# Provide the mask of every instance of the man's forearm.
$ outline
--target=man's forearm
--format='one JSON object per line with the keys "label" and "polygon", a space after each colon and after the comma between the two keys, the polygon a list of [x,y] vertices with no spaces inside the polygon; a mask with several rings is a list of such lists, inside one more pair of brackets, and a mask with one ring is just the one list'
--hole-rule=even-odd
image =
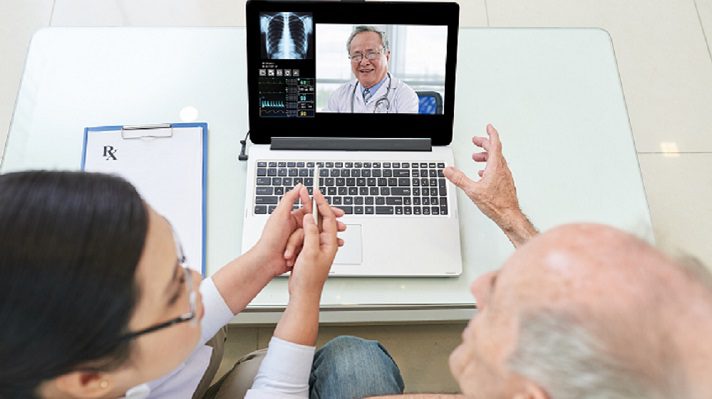
{"label": "man's forearm", "polygon": [[521,211],[517,210],[500,218],[499,226],[511,242],[517,248],[539,233],[537,229]]}
{"label": "man's forearm", "polygon": [[251,250],[227,264],[216,273],[212,277],[215,284],[218,290],[230,309],[235,314],[241,312],[268,283],[272,280],[273,276],[270,271],[271,269],[265,264],[266,260],[262,259],[252,250]]}

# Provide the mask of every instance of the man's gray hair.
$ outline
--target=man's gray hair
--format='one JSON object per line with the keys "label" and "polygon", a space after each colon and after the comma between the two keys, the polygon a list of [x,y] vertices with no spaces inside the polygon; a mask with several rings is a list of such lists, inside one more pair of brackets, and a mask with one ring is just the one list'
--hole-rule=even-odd
{"label": "man's gray hair", "polygon": [[361,26],[356,26],[350,35],[347,41],[347,52],[351,53],[350,52],[350,46],[354,37],[360,33],[367,32],[373,32],[379,34],[382,45],[385,51],[389,49],[389,44],[388,39],[385,32],[378,30],[375,26],[371,26],[359,25]]}
{"label": "man's gray hair", "polygon": [[540,385],[552,399],[663,399],[669,396],[661,386],[662,381],[651,381],[642,373],[638,373],[610,354],[603,343],[571,316],[562,312],[546,311],[537,311],[526,314],[520,322],[516,347],[507,362],[512,371],[524,376]]}

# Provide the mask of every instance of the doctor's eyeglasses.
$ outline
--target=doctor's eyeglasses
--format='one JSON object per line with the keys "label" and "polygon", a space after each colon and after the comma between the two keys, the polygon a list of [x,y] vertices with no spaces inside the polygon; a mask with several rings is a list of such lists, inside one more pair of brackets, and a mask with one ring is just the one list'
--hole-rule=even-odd
{"label": "doctor's eyeglasses", "polygon": [[348,58],[352,61],[350,62],[356,63],[361,62],[364,57],[368,60],[370,61],[376,59],[382,54],[383,54],[383,50],[378,50],[380,51],[369,51],[364,54],[360,53],[355,53],[348,56]]}
{"label": "doctor's eyeglasses", "polygon": [[189,300],[189,311],[173,319],[163,322],[154,325],[134,332],[130,332],[120,337],[121,340],[132,340],[142,335],[157,331],[174,325],[194,320],[196,316],[196,293],[193,286],[194,284],[191,270],[186,263],[186,259],[181,246],[177,239],[176,240],[177,260],[182,273],[184,273],[184,282],[187,292]]}

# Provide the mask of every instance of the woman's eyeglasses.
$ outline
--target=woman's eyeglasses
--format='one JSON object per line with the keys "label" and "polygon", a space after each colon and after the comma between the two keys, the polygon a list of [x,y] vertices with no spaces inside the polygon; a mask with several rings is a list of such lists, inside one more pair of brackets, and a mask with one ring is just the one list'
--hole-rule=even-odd
{"label": "woman's eyeglasses", "polygon": [[178,324],[194,320],[196,316],[196,293],[193,286],[192,270],[186,265],[186,258],[183,253],[182,247],[176,238],[176,243],[179,265],[183,270],[185,281],[185,286],[188,294],[189,302],[189,311],[173,319],[163,322],[154,325],[137,331],[131,332],[121,336],[121,340],[129,340],[134,339],[142,335],[157,331]]}

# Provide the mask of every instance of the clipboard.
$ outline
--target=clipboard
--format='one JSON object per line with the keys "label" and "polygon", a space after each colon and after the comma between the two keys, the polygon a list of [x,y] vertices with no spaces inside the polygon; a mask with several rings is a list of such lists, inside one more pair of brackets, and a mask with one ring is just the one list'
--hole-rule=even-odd
{"label": "clipboard", "polygon": [[206,206],[207,170],[207,123],[175,123],[155,125],[85,127],[81,166],[82,171],[107,173],[120,176],[132,183],[146,202],[170,222],[183,248],[189,266],[206,276]]}

